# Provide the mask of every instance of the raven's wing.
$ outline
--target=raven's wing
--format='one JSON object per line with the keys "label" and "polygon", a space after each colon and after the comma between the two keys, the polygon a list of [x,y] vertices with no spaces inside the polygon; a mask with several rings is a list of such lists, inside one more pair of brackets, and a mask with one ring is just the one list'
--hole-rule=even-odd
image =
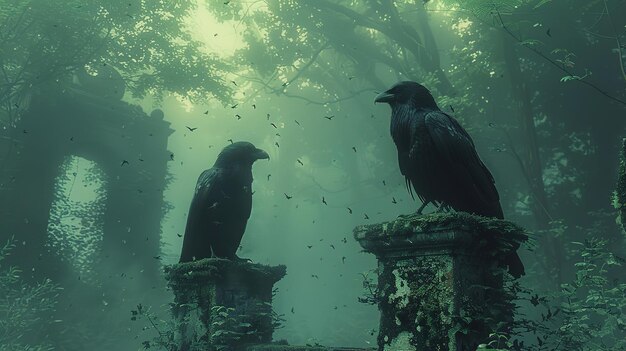
{"label": "raven's wing", "polygon": [[236,180],[231,175],[230,180],[235,180],[235,182],[226,187],[229,189],[227,197],[224,200],[224,205],[219,207],[220,216],[223,220],[220,227],[219,236],[212,241],[212,245],[214,256],[231,258],[236,257],[236,253],[246,229],[247,222],[251,214],[252,204],[252,200],[251,183],[241,182],[241,179]]}
{"label": "raven's wing", "polygon": [[446,177],[452,178],[457,191],[461,191],[462,193],[452,195],[464,200],[459,203],[462,210],[488,216],[503,218],[498,195],[493,177],[489,171],[480,159],[470,136],[455,119],[440,111],[431,111],[425,115],[425,124],[439,157],[438,161],[446,173]]}
{"label": "raven's wing", "polygon": [[[405,182],[407,189],[414,199],[414,195],[411,180],[415,171],[414,163],[411,158],[411,152],[416,136],[417,129],[416,124],[419,117],[415,115],[412,109],[405,108],[393,113],[396,115],[392,117],[390,129],[392,137],[397,149],[398,163],[401,174],[405,177]],[[418,194],[418,195],[423,202],[425,200]]]}
{"label": "raven's wing", "polygon": [[[500,205],[498,192],[492,175],[480,159],[476,151],[473,141],[469,135],[455,119],[440,111],[432,111],[425,116],[425,123],[439,156],[450,177],[455,184],[450,186],[460,193],[454,195],[461,198],[465,197],[465,201],[459,203],[465,206],[464,210],[487,216],[503,218],[502,210]],[[517,278],[525,274],[523,263],[514,249],[504,259],[510,273]]]}
{"label": "raven's wing", "polygon": [[211,257],[211,248],[213,236],[220,224],[219,220],[220,216],[218,211],[220,203],[223,199],[223,195],[221,192],[221,185],[224,181],[224,176],[220,169],[214,167],[203,172],[199,177],[196,186],[194,195],[189,210],[185,232],[180,262],[185,262]]}

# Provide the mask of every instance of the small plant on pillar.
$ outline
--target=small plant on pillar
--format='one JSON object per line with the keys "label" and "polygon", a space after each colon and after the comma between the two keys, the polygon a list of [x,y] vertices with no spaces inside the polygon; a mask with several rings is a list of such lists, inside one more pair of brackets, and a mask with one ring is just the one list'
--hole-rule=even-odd
{"label": "small plant on pillar", "polygon": [[215,316],[215,320],[211,324],[215,329],[210,336],[211,343],[215,351],[227,350],[239,341],[243,335],[256,332],[253,330],[243,331],[253,326],[249,323],[241,322],[239,318],[235,315],[235,309],[222,306],[213,306],[211,309],[211,313]]}
{"label": "small plant on pillar", "polygon": [[138,304],[136,309],[131,311],[131,321],[137,321],[144,318],[149,322],[150,326],[143,327],[143,330],[153,329],[158,335],[151,341],[149,340],[145,340],[141,343],[144,349],[148,349],[155,348],[164,349],[168,351],[174,351],[178,350],[178,347],[174,340],[174,329],[172,326],[160,327],[158,322],[158,318],[147,309],[142,304]]}
{"label": "small plant on pillar", "polygon": [[362,296],[358,297],[358,301],[365,304],[376,305],[380,302],[381,298],[380,293],[378,288],[378,284],[370,275],[378,276],[378,270],[374,269],[360,274],[362,278],[362,285],[364,290]]}

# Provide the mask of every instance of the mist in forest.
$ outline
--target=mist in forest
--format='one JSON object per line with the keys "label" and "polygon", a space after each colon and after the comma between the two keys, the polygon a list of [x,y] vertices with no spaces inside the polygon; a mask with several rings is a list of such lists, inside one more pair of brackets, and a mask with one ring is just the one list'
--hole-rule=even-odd
{"label": "mist in forest", "polygon": [[[179,262],[188,212],[199,174],[212,166],[221,150],[232,142],[249,141],[271,156],[253,164],[253,208],[237,255],[265,265],[287,265],[287,274],[276,286],[272,307],[282,321],[273,338],[293,344],[375,348],[380,315],[376,306],[358,301],[365,293],[364,280],[376,280],[376,257],[364,252],[351,233],[356,225],[384,222],[416,211],[422,203],[408,191],[389,130],[391,110],[386,104],[374,104],[375,96],[400,81],[413,80],[429,88],[441,110],[457,119],[472,137],[480,157],[494,176],[505,218],[526,228],[532,240],[518,251],[526,268],[517,313],[529,323],[504,349],[545,350],[624,350],[625,336],[624,228],[620,215],[626,198],[619,169],[626,110],[626,1],[477,0],[355,1],[339,0],[278,0],[88,1],[0,0],[0,301],[0,350],[128,350],[159,349],[153,340],[168,330],[172,298],[162,268]],[[150,311],[152,318],[135,316],[138,304]],[[430,204],[424,214],[438,210]]]}

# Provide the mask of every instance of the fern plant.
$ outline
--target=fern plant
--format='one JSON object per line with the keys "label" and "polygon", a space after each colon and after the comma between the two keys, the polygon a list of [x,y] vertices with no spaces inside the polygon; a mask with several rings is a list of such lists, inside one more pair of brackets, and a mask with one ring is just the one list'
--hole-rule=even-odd
{"label": "fern plant", "polygon": [[60,289],[49,280],[34,284],[28,284],[23,281],[20,269],[16,267],[2,265],[3,261],[15,246],[15,242],[12,238],[0,247],[0,351],[24,350],[37,351],[43,351],[54,350],[51,344],[42,341],[43,337],[38,336],[37,331],[45,330],[47,325],[61,321],[51,320],[50,315],[54,311]]}

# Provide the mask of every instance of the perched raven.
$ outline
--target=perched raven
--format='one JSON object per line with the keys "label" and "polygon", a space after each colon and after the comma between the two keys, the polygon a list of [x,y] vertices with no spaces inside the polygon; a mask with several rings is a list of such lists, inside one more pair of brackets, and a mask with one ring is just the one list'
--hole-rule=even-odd
{"label": "perched raven", "polygon": [[252,164],[259,159],[269,159],[269,154],[248,142],[236,142],[224,148],[219,154],[213,167],[203,172],[199,177],[189,211],[180,262],[186,262],[211,257],[238,259],[236,253],[245,230],[252,206]]}
{"label": "perched raven", "polygon": [[[397,147],[400,171],[405,177],[408,190],[413,194],[413,189],[422,202],[422,206],[416,212],[420,213],[429,202],[439,206],[450,207],[456,210],[489,217],[503,218],[503,214],[492,175],[480,159],[470,136],[456,120],[439,109],[433,97],[427,88],[415,82],[403,81],[377,96],[374,102],[384,102],[389,104],[392,110],[391,123],[391,135]],[[519,276],[524,273],[523,265],[515,252],[506,260],[512,275]]]}

